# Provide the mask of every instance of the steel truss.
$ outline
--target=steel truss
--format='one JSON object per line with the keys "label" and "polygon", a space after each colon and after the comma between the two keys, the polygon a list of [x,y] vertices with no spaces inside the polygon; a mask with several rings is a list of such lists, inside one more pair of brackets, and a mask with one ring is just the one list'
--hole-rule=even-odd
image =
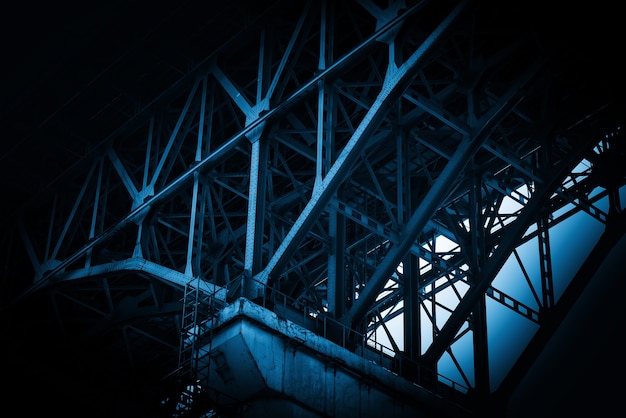
{"label": "steel truss", "polygon": [[[279,299],[315,318],[326,317],[364,337],[355,344],[370,344],[401,365],[404,375],[437,392],[443,383],[471,399],[508,396],[580,292],[582,273],[567,280],[564,292],[556,293],[551,228],[583,212],[605,228],[596,248],[610,248],[624,232],[618,190],[626,183],[616,156],[623,156],[622,133],[612,119],[592,126],[585,118],[604,116],[604,103],[590,103],[584,108],[562,99],[570,93],[570,50],[537,33],[502,29],[483,16],[481,6],[465,2],[392,1],[388,3],[365,1],[311,1],[283,6],[268,26],[261,18],[224,47],[193,66],[155,100],[134,113],[81,161],[57,188],[22,209],[17,229],[4,240],[12,252],[7,271],[31,272],[28,284],[5,276],[6,287],[21,290],[16,301],[43,290],[49,293],[56,309],[60,331],[76,340],[114,334],[111,344],[125,350],[131,367],[159,364],[160,378],[176,369],[182,320],[183,296],[194,282],[200,292],[226,303],[240,295],[267,306]],[[494,384],[490,371],[489,304],[495,302],[537,328],[508,375]],[[499,287],[498,274],[506,262],[515,259],[532,301]],[[538,276],[527,270],[518,248],[534,241]],[[440,373],[443,358],[457,366],[453,378]],[[581,271],[601,262],[603,251],[592,252]],[[471,360],[465,362],[457,356],[470,342]],[[401,317],[401,332],[391,331],[391,321]],[[380,346],[381,331],[387,335],[389,347]]]}

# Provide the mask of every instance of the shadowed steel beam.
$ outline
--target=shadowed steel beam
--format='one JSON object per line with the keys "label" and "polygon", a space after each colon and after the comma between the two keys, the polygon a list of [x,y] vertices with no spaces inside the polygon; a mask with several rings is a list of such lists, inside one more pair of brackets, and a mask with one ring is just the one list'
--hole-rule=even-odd
{"label": "shadowed steel beam", "polygon": [[624,281],[610,270],[606,270],[605,263],[612,258],[620,255],[615,254],[626,233],[626,213],[622,213],[610,218],[611,225],[607,225],[597,242],[559,299],[558,303],[552,306],[542,318],[541,325],[498,388],[491,396],[497,399],[508,399],[528,372],[532,364],[537,360],[545,346],[555,334],[571,310],[575,309],[576,304],[583,292],[589,292],[585,289],[591,281],[596,281],[605,275],[612,276],[615,287],[611,287],[611,291],[617,291],[624,288]]}
{"label": "shadowed steel beam", "polygon": [[[192,196],[191,212],[189,226],[189,230],[187,252],[187,257],[185,271],[185,275],[193,276],[192,269],[193,246],[194,240],[194,235],[196,227],[197,219],[197,206],[198,200],[199,178],[199,173],[195,171],[194,176],[194,180]],[[198,239],[202,239],[199,236]]]}
{"label": "shadowed steel beam", "polygon": [[535,75],[543,63],[543,61],[530,69],[518,83],[508,90],[494,107],[478,121],[478,129],[472,133],[472,137],[465,137],[447,164],[405,226],[401,241],[392,247],[377,269],[352,307],[341,320],[344,325],[351,326],[363,319],[369,308],[376,299],[390,275],[394,272],[399,264],[409,251],[417,237],[446,198],[450,189],[470,159],[480,148],[496,125],[517,103],[521,98],[522,87]]}
{"label": "shadowed steel beam", "polygon": [[122,182],[129,194],[133,201],[133,206],[137,206],[136,205],[140,198],[139,193],[132,180],[119,157],[112,147],[107,148],[107,155],[111,161]]}
{"label": "shadowed steel beam", "polygon": [[149,186],[153,190],[161,173],[167,159],[170,158],[170,152],[177,137],[183,122],[187,114],[199,85],[201,79],[197,79],[194,84],[189,94],[175,126],[170,136],[170,138],[153,173]]}
{"label": "shadowed steel beam", "polygon": [[217,65],[212,65],[211,72],[215,78],[233,101],[234,101],[237,106],[244,114],[247,119],[254,116],[253,106],[249,101],[238,89],[233,83],[222,71]]}
{"label": "shadowed steel beam", "polygon": [[58,276],[58,281],[68,281],[109,274],[120,272],[143,272],[169,284],[184,288],[186,285],[198,288],[204,294],[211,295],[221,300],[225,300],[226,296],[226,289],[208,282],[201,280],[191,280],[191,276],[147,260],[138,258],[131,258],[129,259],[73,270]]}
{"label": "shadowed steel beam", "polygon": [[[45,271],[41,279],[23,292],[20,296],[15,299],[15,303],[32,292],[45,285],[54,277],[64,272],[65,269],[99,244],[114,236],[127,225],[142,217],[154,207],[157,206],[171,198],[191,182],[195,171],[206,171],[233,153],[246,136],[272,118],[285,114],[294,104],[307,95],[325,78],[331,78],[353,63],[355,59],[365,53],[370,46],[379,38],[392,29],[398,22],[419,10],[427,2],[421,2],[409,8],[403,13],[380,28],[363,42],[305,83],[288,98],[275,107],[270,109],[263,115],[251,121],[246,127],[219,146],[190,169],[180,175],[159,191],[155,191],[153,196],[133,209],[114,224],[50,270]],[[212,75],[215,68],[212,56],[196,68],[208,67],[208,72]],[[118,135],[122,128],[128,129],[128,124],[110,134],[103,143],[108,142]],[[182,81],[173,86],[172,89],[181,89]],[[197,85],[197,79],[193,85],[194,92]],[[129,121],[136,123],[137,119]]]}
{"label": "shadowed steel beam", "polygon": [[421,65],[429,52],[431,52],[464,8],[467,2],[460,2],[401,67],[396,68],[394,63],[390,63],[381,91],[350,139],[321,183],[315,188],[309,201],[270,261],[264,270],[254,278],[260,282],[266,284],[272,276],[281,274],[288,261],[295,251],[303,238],[329,202],[341,183],[345,180],[368,140],[377,128],[391,106],[402,93],[415,76],[415,69]]}
{"label": "shadowed steel beam", "polygon": [[60,235],[49,259],[56,259],[58,254],[61,249],[62,244],[70,228],[72,221],[78,210],[80,204],[87,190],[87,187],[95,170],[96,165],[92,165],[82,185],[79,193],[77,197]]}
{"label": "shadowed steel beam", "polygon": [[458,331],[466,320],[480,298],[490,285],[503,265],[517,245],[530,224],[536,221],[537,213],[560,184],[562,180],[574,167],[580,160],[584,152],[588,150],[595,138],[586,138],[578,147],[574,147],[574,151],[568,154],[559,164],[549,171],[551,177],[547,178],[545,184],[539,184],[535,193],[522,211],[518,219],[507,228],[506,233],[494,253],[485,263],[484,267],[476,277],[475,281],[433,341],[422,357],[422,365],[434,365],[450,345]]}
{"label": "shadowed steel beam", "polygon": [[273,96],[275,90],[278,83],[281,78],[289,60],[292,56],[293,49],[297,39],[301,32],[304,25],[305,20],[308,15],[311,4],[311,0],[307,1],[301,14],[284,53],[274,75],[265,95],[258,94],[257,100],[260,101],[262,97],[269,99]]}
{"label": "shadowed steel beam", "polygon": [[[89,240],[93,239],[95,235],[96,227],[96,223],[98,219],[98,215],[100,206],[101,189],[102,185],[103,171],[104,162],[102,157],[97,163],[98,171],[95,190],[94,197],[93,207],[90,225],[89,236]],[[88,267],[91,265],[92,250],[89,250],[86,255],[85,266]]]}

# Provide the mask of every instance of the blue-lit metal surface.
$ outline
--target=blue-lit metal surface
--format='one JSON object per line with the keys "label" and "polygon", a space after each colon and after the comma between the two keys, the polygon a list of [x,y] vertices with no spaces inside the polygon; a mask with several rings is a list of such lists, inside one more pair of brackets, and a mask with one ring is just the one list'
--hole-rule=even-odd
{"label": "blue-lit metal surface", "polygon": [[[292,322],[319,335],[314,323],[329,321],[321,337],[356,354],[363,346],[381,355],[370,360],[428,391],[452,398],[468,416],[490,410],[505,411],[507,401],[624,231],[625,176],[621,105],[615,90],[583,81],[591,47],[579,37],[554,36],[545,22],[526,9],[492,10],[477,1],[340,1],[270,2],[266,5],[180,6],[181,19],[152,32],[74,98],[29,135],[58,163],[32,170],[19,187],[5,179],[3,187],[17,199],[18,207],[5,208],[3,306],[9,317],[42,296],[50,303],[49,310],[33,311],[32,323],[54,317],[55,330],[77,347],[99,345],[114,353],[121,370],[132,370],[173,416],[220,415],[220,399],[206,396],[213,387],[205,363],[190,360],[204,349],[210,362],[212,327],[224,306],[244,298],[280,315],[292,312]],[[592,225],[584,246],[560,240],[561,227],[574,221]],[[14,164],[21,149],[19,144],[7,154],[4,174],[23,172]],[[580,250],[585,254],[565,265],[557,259]],[[53,142],[74,149],[69,154],[55,150]],[[203,345],[190,344],[189,336],[202,337]],[[182,410],[171,401],[185,397]],[[513,337],[498,337],[504,326]],[[185,18],[196,31],[183,30]],[[25,152],[34,161],[38,151]]]}

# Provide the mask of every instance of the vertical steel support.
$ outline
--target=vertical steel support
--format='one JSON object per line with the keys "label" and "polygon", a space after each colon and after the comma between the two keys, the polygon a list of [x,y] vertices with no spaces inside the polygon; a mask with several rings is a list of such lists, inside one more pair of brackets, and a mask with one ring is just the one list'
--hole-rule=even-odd
{"label": "vertical steel support", "polygon": [[[316,168],[315,183],[315,189],[321,186],[323,178],[327,171],[324,166],[325,158],[324,160],[326,142],[324,137],[325,132],[324,128],[325,116],[324,114],[326,109],[325,100],[327,89],[325,85],[325,81],[323,79],[318,82],[318,110],[317,115],[318,119],[317,126]],[[327,148],[325,152],[330,152]]]}
{"label": "vertical steel support", "polygon": [[252,299],[256,298],[262,290],[259,285],[251,280],[254,274],[260,270],[262,266],[262,257],[265,213],[267,164],[269,144],[265,138],[259,138],[251,143],[250,183],[249,188],[248,213],[245,252],[244,269],[245,273],[244,286],[243,292],[245,297]]}
{"label": "vertical steel support", "polygon": [[194,178],[192,194],[191,211],[189,225],[189,230],[187,246],[187,256],[186,261],[185,274],[189,276],[193,276],[198,274],[198,272],[193,273],[192,265],[194,242],[194,234],[196,229],[197,217],[197,212],[199,180],[199,172],[195,171],[194,174]]}
{"label": "vertical steel support", "polygon": [[330,169],[320,186],[316,188],[307,204],[264,270],[257,275],[257,279],[263,283],[267,283],[272,276],[281,274],[288,261],[321,212],[325,209],[328,203],[341,184],[349,174],[353,166],[359,157],[367,142],[379,126],[390,107],[416,76],[416,69],[428,56],[451,27],[453,23],[465,8],[467,2],[461,2],[444,19],[407,60],[402,66],[396,69],[395,64],[390,63],[381,91]]}
{"label": "vertical steel support", "polygon": [[192,267],[191,271],[194,276],[200,276],[201,272],[201,265],[204,243],[204,237],[205,229],[204,231],[207,203],[207,195],[209,194],[209,190],[206,184],[206,180],[201,176],[200,176],[198,184],[199,189],[198,194],[198,205],[195,225],[197,226],[194,234],[195,240],[194,238],[193,256],[191,262]]}
{"label": "vertical steel support", "polygon": [[[246,237],[244,261],[244,270],[242,292],[244,297],[252,300],[261,295],[263,291],[262,286],[258,283],[253,281],[252,277],[262,268],[262,258],[264,231],[268,157],[269,149],[269,140],[263,136],[264,122],[260,126],[246,135],[251,143],[248,207]],[[261,111],[266,110],[269,105],[269,99],[265,95],[269,85],[270,75],[270,60],[268,55],[270,49],[265,47],[265,32],[261,32],[257,84],[256,105],[247,116],[246,121],[247,125],[258,118]]]}
{"label": "vertical steel support", "polygon": [[[489,368],[487,328],[486,295],[482,294],[477,301],[470,317],[470,327],[472,331],[473,341],[475,388],[478,397],[488,396],[490,390],[489,375]],[[472,183],[469,194],[470,235],[471,241],[470,250],[470,270],[468,278],[471,284],[478,277],[485,260],[485,243],[484,218],[482,214],[482,183],[480,174],[471,169]]]}
{"label": "vertical steel support", "polygon": [[[549,215],[544,209],[539,213],[536,225],[537,227],[537,236],[540,274],[542,293],[542,302],[541,311],[551,310],[555,302],[554,296],[552,268],[550,249],[549,230]],[[549,147],[541,147],[536,154],[536,163],[541,169],[545,169],[550,166],[550,161],[551,157]]]}
{"label": "vertical steel support", "polygon": [[522,87],[531,80],[543,63],[539,64],[530,69],[522,76],[519,84],[513,84],[502,97],[478,122],[471,136],[464,136],[454,153],[420,204],[406,224],[403,235],[402,241],[392,247],[370,279],[367,285],[356,302],[341,320],[344,324],[350,326],[360,321],[366,314],[369,307],[375,300],[390,275],[410,249],[415,239],[429,221],[431,217],[441,205],[442,201],[447,195],[451,186],[474,155],[481,147],[494,127],[515,105],[516,101],[520,99]]}
{"label": "vertical steel support", "polygon": [[[330,151],[327,147],[327,143],[325,140],[325,134],[332,132],[325,130],[325,123],[331,122],[324,116],[331,108],[326,106],[326,97],[330,97],[328,92],[332,87],[327,88],[325,79],[321,78],[318,82],[317,134],[316,165],[315,187],[319,187],[330,165],[324,166],[327,161],[325,157]],[[326,68],[326,58],[327,50],[326,45],[327,21],[327,1],[321,0],[320,39],[320,46],[318,67],[318,71],[323,72]],[[328,49],[332,52],[332,47]],[[324,151],[326,147],[326,154]]]}
{"label": "vertical steel support", "polygon": [[[200,273],[200,262],[203,237],[204,213],[205,206],[204,187],[200,192],[201,180],[199,171],[194,171],[193,176],[193,183],[191,209],[190,217],[185,274],[189,276],[199,277]],[[198,163],[202,157],[202,153],[204,138],[203,134],[204,128],[206,92],[207,85],[205,77],[202,82],[200,110],[198,129],[198,133],[194,163]]]}
{"label": "vertical steel support", "polygon": [[344,250],[345,244],[345,216],[334,209],[329,216],[330,229],[329,233],[332,244],[332,247],[328,259],[328,286],[327,290],[328,306],[329,312],[336,318],[340,317],[344,312],[346,308],[346,286]]}
{"label": "vertical steel support", "polygon": [[404,314],[404,351],[406,356],[412,360],[416,360],[420,354],[421,346],[420,306],[419,281],[419,260],[417,255],[410,253],[406,255],[403,261]]}
{"label": "vertical steel support", "polygon": [[551,309],[555,304],[554,295],[552,269],[549,234],[549,222],[548,215],[544,213],[540,215],[537,224],[537,235],[539,255],[542,292],[542,310]]}
{"label": "vertical steel support", "polygon": [[[346,223],[345,215],[336,210],[331,210],[329,214],[329,235],[331,247],[328,256],[328,275],[327,292],[328,310],[333,317],[338,318],[345,312],[347,300],[347,292],[346,273],[344,253],[345,249]],[[318,81],[318,114],[316,171],[315,188],[320,187],[323,180],[333,163],[335,156],[335,134],[334,130],[336,111],[335,91],[323,78]],[[320,49],[318,67],[318,71],[323,72],[333,61],[334,34],[333,30],[333,3],[323,0],[320,3]],[[339,189],[335,195],[342,193]]]}
{"label": "vertical steel support", "polygon": [[547,199],[553,194],[564,178],[580,160],[582,154],[590,145],[593,140],[592,138],[583,138],[576,142],[572,139],[572,151],[557,164],[551,168],[549,177],[545,182],[538,185],[530,200],[522,210],[515,222],[508,226],[507,233],[503,238],[493,254],[485,261],[484,265],[474,283],[469,289],[452,314],[448,319],[431,345],[421,358],[424,365],[435,364],[449,346],[462,325],[467,319],[476,303],[478,298],[482,296],[516,246],[526,230],[536,218],[536,214],[541,210]]}
{"label": "vertical steel support", "polygon": [[[404,258],[402,262],[403,271],[402,278],[404,309],[404,331],[404,356],[413,361],[417,360],[421,351],[421,328],[419,282],[419,257],[410,252]],[[406,137],[406,133],[400,129],[396,137],[397,159],[397,180],[398,224],[403,226],[412,212],[412,192],[410,165],[411,155],[411,146]],[[413,375],[416,371],[403,364],[402,371],[414,380],[417,376]]]}

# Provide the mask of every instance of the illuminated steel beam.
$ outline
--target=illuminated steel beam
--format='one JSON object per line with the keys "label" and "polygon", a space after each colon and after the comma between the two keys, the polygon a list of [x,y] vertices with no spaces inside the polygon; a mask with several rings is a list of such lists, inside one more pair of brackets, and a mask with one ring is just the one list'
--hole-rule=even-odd
{"label": "illuminated steel beam", "polygon": [[463,138],[455,152],[424,198],[422,202],[405,225],[401,242],[392,248],[368,283],[359,298],[341,320],[344,325],[353,326],[364,318],[369,306],[375,299],[389,276],[407,253],[414,241],[432,216],[441,206],[442,202],[447,196],[453,183],[458,177],[473,156],[487,139],[492,130],[520,99],[523,93],[522,87],[532,79],[544,63],[540,61],[526,73],[522,77],[501,99],[496,105],[477,122],[477,127],[470,137]]}
{"label": "illuminated steel beam", "polygon": [[425,60],[458,16],[463,10],[466,4],[462,2],[453,9],[450,13],[402,66],[396,68],[394,63],[390,63],[383,88],[352,136],[339,155],[320,185],[313,192],[311,198],[279,247],[262,272],[256,275],[255,279],[264,284],[268,284],[269,280],[276,275],[280,276],[289,259],[294,253],[301,241],[320,214],[325,208],[335,192],[348,175],[350,170],[360,155],[367,142],[378,126],[395,100],[402,94],[407,85],[415,76],[415,68]]}
{"label": "illuminated steel beam", "polygon": [[531,223],[535,222],[538,211],[561,183],[563,179],[574,167],[593,143],[594,139],[588,137],[579,140],[572,139],[572,151],[550,170],[550,175],[544,179],[544,183],[538,186],[531,199],[523,209],[518,218],[507,228],[507,232],[494,252],[485,263],[484,267],[474,280],[473,284],[438,334],[431,345],[421,357],[421,364],[433,366],[449,346],[458,331],[467,318],[477,301],[485,292],[506,260],[517,245],[523,234]]}

